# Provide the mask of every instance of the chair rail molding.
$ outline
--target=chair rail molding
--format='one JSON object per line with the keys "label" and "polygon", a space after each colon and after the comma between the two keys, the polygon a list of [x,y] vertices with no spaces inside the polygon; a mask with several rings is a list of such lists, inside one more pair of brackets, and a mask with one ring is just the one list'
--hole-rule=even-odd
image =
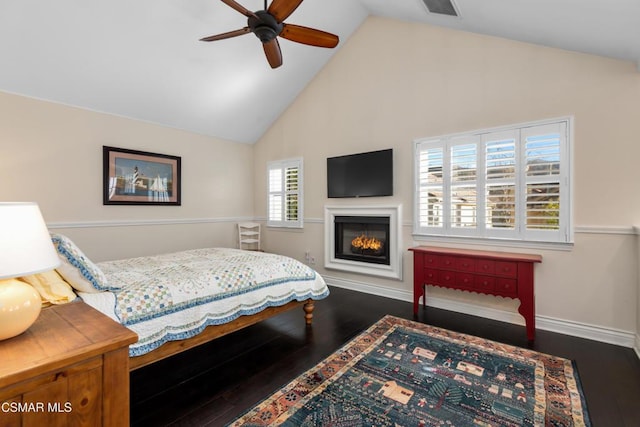
{"label": "chair rail molding", "polygon": [[252,221],[254,217],[221,217],[219,218],[191,218],[169,219],[144,219],[140,220],[136,219],[118,220],[79,221],[67,222],[55,222],[47,223],[47,228],[52,229],[88,228],[115,227],[142,226],[172,225],[191,224],[222,223],[234,223],[248,221]]}

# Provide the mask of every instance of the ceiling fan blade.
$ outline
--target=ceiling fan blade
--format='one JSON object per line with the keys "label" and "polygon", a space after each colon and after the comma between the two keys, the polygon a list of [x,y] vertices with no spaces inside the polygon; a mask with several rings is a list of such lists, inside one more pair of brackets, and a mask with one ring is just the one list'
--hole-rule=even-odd
{"label": "ceiling fan blade", "polygon": [[278,23],[282,23],[285,19],[293,13],[297,7],[301,4],[303,0],[273,0],[268,9],[267,12],[271,14],[276,19]]}
{"label": "ceiling fan blade", "polygon": [[244,27],[244,28],[216,35],[209,36],[201,39],[199,40],[207,42],[225,39],[234,37],[242,35],[250,32],[250,28],[248,27]]}
{"label": "ceiling fan blade", "polygon": [[272,69],[274,69],[282,65],[282,56],[280,47],[276,37],[275,38],[263,44],[263,48],[268,61]]}
{"label": "ceiling fan blade", "polygon": [[257,18],[257,17],[254,12],[250,11],[238,3],[234,0],[221,0],[221,1],[237,11],[247,17],[253,17]]}
{"label": "ceiling fan blade", "polygon": [[289,24],[283,24],[283,29],[279,36],[289,40],[300,43],[319,47],[334,48],[339,42],[339,37],[333,34],[319,30],[302,26]]}

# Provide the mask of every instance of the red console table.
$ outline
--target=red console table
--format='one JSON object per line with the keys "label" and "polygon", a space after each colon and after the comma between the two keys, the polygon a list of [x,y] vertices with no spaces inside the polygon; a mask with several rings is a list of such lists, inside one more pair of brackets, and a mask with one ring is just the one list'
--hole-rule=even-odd
{"label": "red console table", "polygon": [[418,313],[420,296],[423,296],[423,304],[426,305],[425,285],[429,285],[518,299],[520,300],[519,313],[525,318],[528,341],[533,341],[535,336],[535,320],[534,263],[541,262],[543,258],[539,255],[515,253],[469,250],[421,246],[408,249],[414,253],[414,314]]}

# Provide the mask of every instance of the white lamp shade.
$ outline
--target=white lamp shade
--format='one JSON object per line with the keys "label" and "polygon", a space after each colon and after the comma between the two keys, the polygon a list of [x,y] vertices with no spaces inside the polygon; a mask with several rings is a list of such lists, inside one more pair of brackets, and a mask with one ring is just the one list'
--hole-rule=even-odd
{"label": "white lamp shade", "polygon": [[60,262],[44,220],[36,203],[0,203],[0,279],[19,277],[51,270],[59,266]]}

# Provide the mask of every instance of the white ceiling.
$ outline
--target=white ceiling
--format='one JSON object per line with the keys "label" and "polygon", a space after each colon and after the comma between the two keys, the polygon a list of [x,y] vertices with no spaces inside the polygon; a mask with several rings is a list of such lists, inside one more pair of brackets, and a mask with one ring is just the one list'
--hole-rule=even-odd
{"label": "white ceiling", "polygon": [[[341,42],[336,49],[315,48],[279,38],[284,62],[282,67],[272,70],[267,63],[259,41],[251,34],[209,43],[198,41],[202,37],[242,28],[246,25],[246,18],[218,0],[55,0],[0,0],[0,90],[160,124],[238,142],[255,143],[305,86],[369,15],[374,15],[447,27],[636,62],[640,66],[640,0],[453,0],[461,17],[455,18],[430,14],[421,0],[305,0],[285,22],[321,29],[339,35]],[[263,10],[264,0],[236,0],[250,10]]]}

